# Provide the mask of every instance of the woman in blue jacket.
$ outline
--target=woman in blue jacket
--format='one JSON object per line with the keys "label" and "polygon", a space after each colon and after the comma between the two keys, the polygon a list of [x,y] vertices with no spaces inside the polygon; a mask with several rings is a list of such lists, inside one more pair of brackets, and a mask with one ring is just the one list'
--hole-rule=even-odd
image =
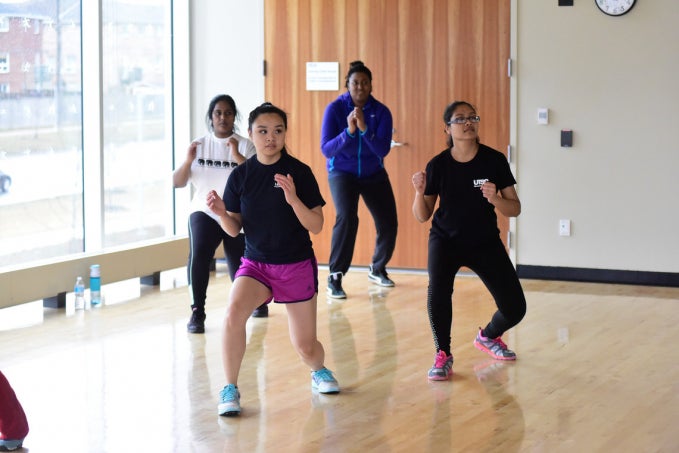
{"label": "woman in blue jacket", "polygon": [[375,248],[368,276],[371,281],[381,286],[391,287],[395,284],[387,275],[386,266],[394,251],[397,232],[397,213],[393,191],[383,161],[391,148],[393,125],[391,113],[387,107],[372,96],[372,73],[361,61],[353,61],[345,78],[347,91],[327,106],[323,118],[321,136],[321,150],[327,161],[329,184],[336,211],[336,217],[332,235],[327,294],[330,298],[343,299],[347,297],[341,285],[342,277],[349,269],[353,255],[358,227],[358,202],[361,195],[374,220],[377,234]]}

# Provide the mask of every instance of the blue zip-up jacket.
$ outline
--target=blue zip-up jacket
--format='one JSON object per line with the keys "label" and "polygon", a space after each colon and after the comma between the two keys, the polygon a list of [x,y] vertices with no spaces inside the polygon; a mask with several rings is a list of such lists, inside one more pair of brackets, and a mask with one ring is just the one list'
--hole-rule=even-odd
{"label": "blue zip-up jacket", "polygon": [[345,92],[327,106],[323,118],[321,134],[321,151],[326,158],[329,177],[333,177],[333,173],[339,172],[352,174],[360,178],[372,176],[384,169],[383,158],[390,152],[393,128],[393,122],[390,110],[371,95],[363,108],[367,129],[363,134],[357,129],[353,136],[349,134],[347,126],[347,117],[355,107],[349,92]]}

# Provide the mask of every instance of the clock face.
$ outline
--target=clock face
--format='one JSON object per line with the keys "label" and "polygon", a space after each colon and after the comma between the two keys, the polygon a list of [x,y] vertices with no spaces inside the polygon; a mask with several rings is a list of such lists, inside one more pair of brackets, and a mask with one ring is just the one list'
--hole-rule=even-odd
{"label": "clock face", "polygon": [[634,5],[636,0],[595,0],[596,4],[601,11],[608,15],[615,16],[620,16],[630,11]]}

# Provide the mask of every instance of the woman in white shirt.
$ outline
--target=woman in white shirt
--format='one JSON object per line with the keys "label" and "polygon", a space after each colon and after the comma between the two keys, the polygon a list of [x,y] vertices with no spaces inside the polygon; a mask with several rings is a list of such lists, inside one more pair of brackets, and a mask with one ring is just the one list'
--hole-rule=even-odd
{"label": "woman in white shirt", "polygon": [[[173,172],[173,183],[175,188],[181,188],[190,183],[193,188],[189,221],[189,236],[190,248],[187,269],[189,287],[192,298],[192,314],[186,329],[191,333],[204,333],[205,309],[206,295],[212,259],[219,244],[223,244],[230,276],[233,280],[244,252],[244,237],[242,233],[236,237],[232,237],[225,233],[219,223],[219,219],[207,206],[205,200],[210,190],[223,191],[231,171],[256,153],[253,143],[235,132],[235,123],[239,116],[234,100],[230,95],[220,94],[211,99],[206,116],[206,124],[210,133],[190,143],[184,163]],[[269,309],[265,305],[254,311],[253,316],[266,317]]]}

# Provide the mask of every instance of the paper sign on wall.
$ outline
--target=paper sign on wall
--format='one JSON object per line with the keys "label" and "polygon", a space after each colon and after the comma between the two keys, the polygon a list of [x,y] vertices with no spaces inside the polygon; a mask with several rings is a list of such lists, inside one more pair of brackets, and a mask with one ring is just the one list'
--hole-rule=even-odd
{"label": "paper sign on wall", "polygon": [[306,62],[306,87],[307,91],[335,91],[339,90],[339,62]]}

